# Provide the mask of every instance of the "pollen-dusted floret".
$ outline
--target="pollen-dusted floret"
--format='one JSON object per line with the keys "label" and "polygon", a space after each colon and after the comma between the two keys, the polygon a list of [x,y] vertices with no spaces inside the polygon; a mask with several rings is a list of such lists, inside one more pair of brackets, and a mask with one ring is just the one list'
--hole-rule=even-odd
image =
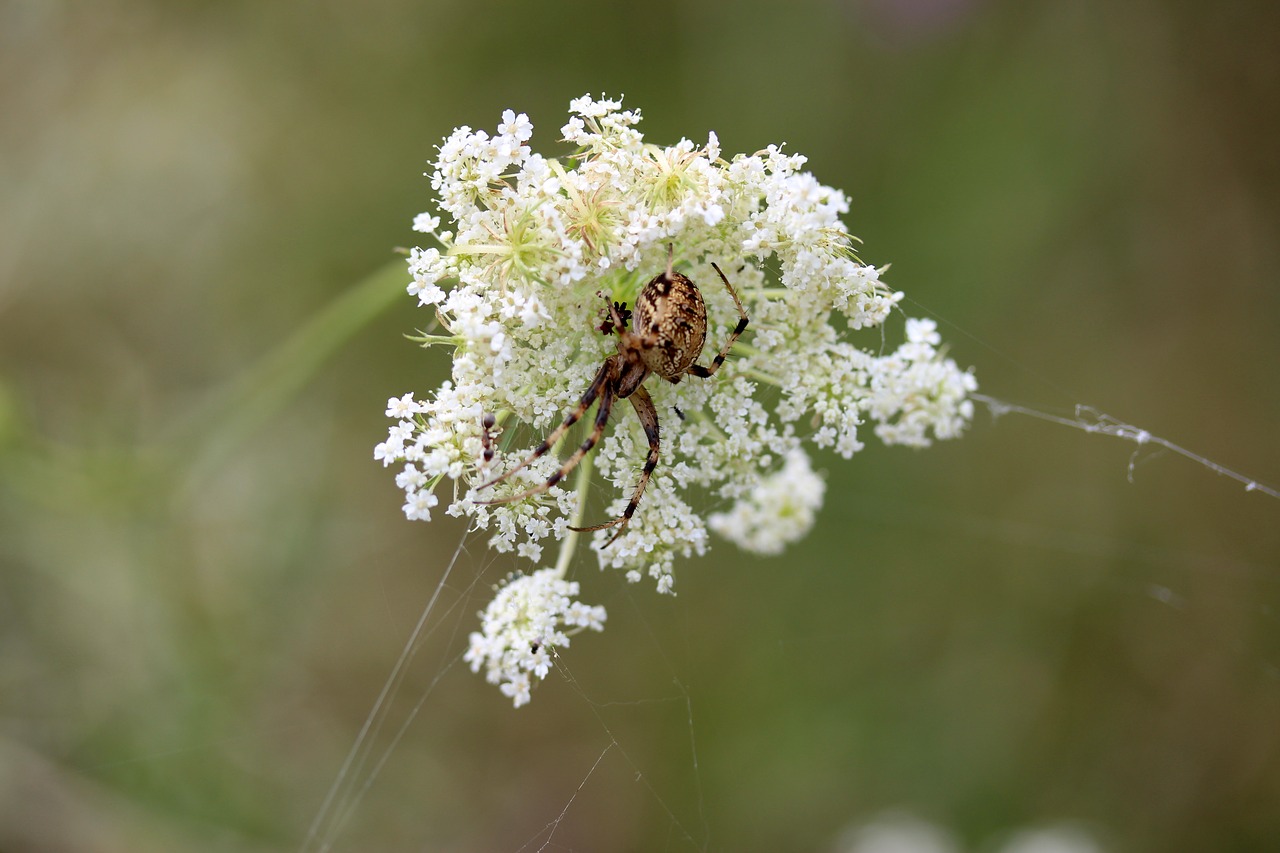
{"label": "pollen-dusted floret", "polygon": [[[410,253],[410,293],[430,314],[421,344],[452,348],[452,376],[434,394],[396,398],[387,409],[394,422],[374,457],[397,470],[408,516],[426,519],[437,500],[447,514],[468,516],[494,548],[539,562],[545,543],[568,536],[579,503],[568,474],[590,454],[596,482],[606,481],[605,523],[593,539],[602,566],[622,569],[632,581],[650,576],[662,592],[673,592],[677,562],[709,547],[708,528],[748,550],[773,553],[806,533],[820,510],[824,489],[808,458],[809,448],[828,448],[851,458],[871,432],[885,442],[920,446],[959,435],[972,417],[973,376],[948,358],[931,320],[907,320],[905,341],[896,347],[880,329],[904,297],[883,282],[885,269],[863,263],[841,218],[849,211],[848,198],[803,170],[805,159],[775,146],[725,160],[716,137],[661,146],[644,141],[638,111],[622,109],[621,99],[583,97],[572,102],[562,134],[569,147],[560,160],[533,152],[528,116],[507,110],[495,132],[459,127],[443,142],[430,175],[439,210],[419,215],[413,226],[436,244]],[[556,428],[571,417],[582,422],[581,433]]]}

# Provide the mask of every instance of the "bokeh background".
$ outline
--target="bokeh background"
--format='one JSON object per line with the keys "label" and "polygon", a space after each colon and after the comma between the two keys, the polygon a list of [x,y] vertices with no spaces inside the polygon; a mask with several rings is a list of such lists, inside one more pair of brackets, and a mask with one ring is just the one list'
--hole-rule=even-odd
{"label": "bokeh background", "polygon": [[[953,354],[993,397],[1061,412],[1088,403],[1272,484],[1279,482],[1280,54],[1280,7],[1265,3],[847,0],[727,3],[206,2],[10,0],[0,8],[0,846],[15,851],[296,850],[464,530],[452,519],[407,523],[391,475],[371,460],[387,397],[434,387],[448,365],[402,339],[425,319],[399,284],[392,248],[412,244],[411,216],[431,206],[425,171],[439,141],[457,124],[494,128],[504,107],[530,114],[538,149],[551,154],[570,98],[623,92],[654,142],[718,133],[727,153],[784,142],[854,200],[848,222],[918,315],[937,315]],[[895,808],[925,817],[971,850],[990,850],[1018,829],[1069,821],[1113,851],[1256,851],[1280,845],[1280,504],[1174,456],[1143,453],[1129,482],[1130,445],[1024,418],[979,418],[968,437],[920,453],[872,445],[852,462],[822,456],[830,494],[814,534],[778,559],[747,558],[722,541],[707,558],[678,565],[675,600],[578,563],[585,598],[609,606],[609,629],[573,643],[564,680],[553,675],[519,712],[456,659],[493,585],[517,565],[467,538],[358,783],[417,705],[421,707],[334,839],[334,850],[494,851],[545,850],[838,851],[851,828]]]}

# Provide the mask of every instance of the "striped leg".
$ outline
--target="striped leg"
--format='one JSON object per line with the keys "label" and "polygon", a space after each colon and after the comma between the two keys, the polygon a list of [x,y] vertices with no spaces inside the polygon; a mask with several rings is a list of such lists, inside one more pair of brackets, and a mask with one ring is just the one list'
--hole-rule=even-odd
{"label": "striped leg", "polygon": [[630,398],[631,402],[644,429],[649,445],[649,453],[634,493],[622,516],[609,522],[589,527],[571,529],[583,532],[593,531],[616,526],[618,530],[603,547],[608,547],[623,533],[637,509],[643,494],[659,459],[660,440],[659,423],[656,407],[644,387],[640,385]]}
{"label": "striped leg", "polygon": [[[519,464],[497,478],[482,485],[480,489],[492,487],[528,465],[548,452],[555,444],[585,413],[606,386],[611,383],[615,360],[611,358],[606,360],[577,406],[553,432],[549,434],[533,453]],[[521,495],[489,501],[477,502],[484,505],[514,501],[525,496]],[[608,408],[602,405],[601,410]]]}
{"label": "striped leg", "polygon": [[600,403],[592,432],[584,442],[564,464],[544,482],[522,493],[496,500],[476,503],[491,504],[514,502],[545,492],[569,475],[582,459],[599,441],[605,429],[614,399],[613,383],[606,382],[599,396]]}
{"label": "striped leg", "polygon": [[729,351],[738,338],[745,330],[749,322],[749,318],[739,297],[719,267],[713,261],[712,265],[721,278],[725,286],[732,298],[740,315],[740,320],[724,345],[713,361],[712,365],[709,369],[693,363],[687,370],[689,374],[704,378],[714,375],[723,363]]}

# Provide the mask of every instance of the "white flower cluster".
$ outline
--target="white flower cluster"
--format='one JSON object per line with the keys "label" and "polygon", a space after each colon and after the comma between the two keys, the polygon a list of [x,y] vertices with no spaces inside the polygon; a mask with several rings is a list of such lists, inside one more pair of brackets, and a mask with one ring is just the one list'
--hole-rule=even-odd
{"label": "white flower cluster", "polygon": [[502,587],[482,615],[482,631],[470,634],[470,647],[464,657],[474,673],[485,667],[487,682],[494,684],[519,707],[529,702],[531,693],[531,676],[545,678],[552,664],[550,649],[569,646],[571,633],[586,629],[602,631],[606,613],[604,607],[587,605],[571,599],[579,593],[579,584],[558,578],[554,569],[545,569],[531,575],[515,577]]}
{"label": "white flower cluster", "polygon": [[796,448],[788,453],[782,469],[760,479],[750,493],[740,498],[729,512],[712,514],[707,520],[711,529],[745,550],[760,554],[779,554],[789,544],[803,538],[813,526],[817,509],[821,507],[825,491],[825,483],[812,469],[808,456]]}
{"label": "white flower cluster", "polygon": [[[685,140],[667,147],[646,143],[638,128],[639,112],[621,109],[621,100],[577,98],[561,134],[574,149],[562,159],[545,157],[529,149],[533,129],[526,115],[506,111],[495,135],[461,126],[443,142],[431,178],[440,212],[418,215],[413,228],[434,238],[435,246],[410,252],[411,292],[433,315],[417,341],[452,348],[452,378],[424,400],[408,395],[390,400],[387,413],[395,422],[374,457],[397,468],[408,518],[426,519],[439,500],[489,534],[491,547],[541,562],[544,543],[563,539],[579,501],[571,477],[536,496],[509,503],[478,503],[517,495],[546,480],[560,465],[553,451],[494,486],[479,488],[519,464],[579,400],[618,339],[601,332],[605,309],[599,293],[631,307],[647,280],[666,269],[671,245],[677,269],[699,284],[708,312],[707,344],[699,362],[706,366],[738,322],[738,311],[710,265],[717,262],[743,301],[751,323],[716,376],[671,384],[655,377],[646,382],[662,425],[660,461],[636,514],[621,536],[606,547],[615,530],[598,531],[595,542],[601,567],[620,568],[632,582],[649,575],[663,592],[673,592],[675,559],[705,552],[709,528],[749,550],[772,554],[805,534],[822,502],[823,488],[806,455],[805,443],[849,457],[861,448],[865,421],[884,442],[921,446],[959,434],[972,415],[973,376],[946,358],[931,320],[907,320],[907,342],[885,353],[882,335],[872,331],[861,347],[849,340],[856,331],[881,326],[903,297],[880,281],[883,269],[862,264],[840,217],[849,211],[846,197],[802,170],[806,159],[775,147],[725,160],[713,133],[704,146]],[[648,451],[646,436],[627,405],[618,402],[608,435],[593,451],[594,475],[612,501],[587,507],[586,523],[617,518],[630,498]],[[733,508],[709,518],[694,507],[718,502]],[[444,480],[452,482],[451,498],[435,497]]]}

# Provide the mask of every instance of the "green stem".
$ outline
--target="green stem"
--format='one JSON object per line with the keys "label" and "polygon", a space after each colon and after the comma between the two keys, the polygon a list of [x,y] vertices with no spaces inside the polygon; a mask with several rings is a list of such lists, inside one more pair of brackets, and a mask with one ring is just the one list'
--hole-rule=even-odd
{"label": "green stem", "polygon": [[758,288],[743,288],[743,296],[770,299],[778,299],[785,300],[797,297],[798,292],[786,287],[760,287]]}
{"label": "green stem", "polygon": [[728,437],[719,427],[713,419],[704,411],[700,410],[691,413],[691,416],[695,418],[698,422],[706,426],[722,441],[728,441]]}
{"label": "green stem", "polygon": [[228,454],[264,423],[291,404],[327,361],[351,338],[404,295],[407,274],[403,258],[386,265],[337,297],[274,349],[214,393],[170,438],[170,445],[182,454],[198,447],[200,454],[191,470],[193,478],[218,466]]}
{"label": "green stem", "polygon": [[754,368],[749,368],[743,371],[743,374],[768,384],[778,387],[784,387],[787,385],[779,378]]}
{"label": "green stem", "polygon": [[439,344],[457,346],[463,342],[460,337],[451,335],[439,335],[423,334],[421,335],[405,335],[404,337],[410,341],[428,347]]}
{"label": "green stem", "polygon": [[[578,501],[570,527],[581,527],[584,517],[593,466],[593,458],[591,454],[587,454],[578,465],[576,483]],[[565,578],[580,535],[579,531],[570,529],[561,543],[561,547],[555,567],[556,578]]]}

